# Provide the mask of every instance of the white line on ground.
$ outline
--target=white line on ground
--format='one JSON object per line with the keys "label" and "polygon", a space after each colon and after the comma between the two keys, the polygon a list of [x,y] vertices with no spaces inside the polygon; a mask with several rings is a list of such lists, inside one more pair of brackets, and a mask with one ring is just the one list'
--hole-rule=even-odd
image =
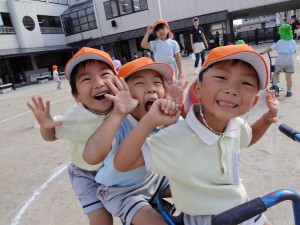
{"label": "white line on ground", "polygon": [[[27,111],[18,115],[11,117],[8,118],[1,121],[0,120],[0,124],[9,120],[19,117],[23,115],[31,112],[31,110],[30,110],[28,111]],[[63,98],[58,100],[51,103],[52,104],[59,102],[63,100],[72,97],[70,96]]]}
{"label": "white line on ground", "polygon": [[32,196],[26,201],[24,205],[15,217],[12,222],[11,225],[17,225],[22,216],[29,206],[34,200],[36,196],[38,196],[41,192],[41,191],[47,187],[48,183],[52,181],[55,178],[67,168],[67,166],[65,165],[56,172],[50,176],[50,177],[47,181],[34,191]]}

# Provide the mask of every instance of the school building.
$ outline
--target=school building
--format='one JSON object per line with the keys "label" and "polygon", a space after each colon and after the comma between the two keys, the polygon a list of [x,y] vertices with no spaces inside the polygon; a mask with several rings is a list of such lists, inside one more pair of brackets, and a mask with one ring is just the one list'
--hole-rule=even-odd
{"label": "school building", "polygon": [[198,16],[200,24],[204,29],[207,38],[213,26],[220,26],[228,42],[234,41],[234,27],[233,23],[234,19],[250,18],[298,9],[300,0],[254,0],[250,1],[238,0],[211,0],[207,1],[191,0],[0,0],[0,84],[12,84],[13,88],[26,84],[36,82],[41,75],[49,76],[53,64],[58,65],[58,71],[62,72],[67,61],[79,48],[86,46],[98,48],[107,52],[112,56],[123,61],[130,61],[134,53],[147,53],[139,46],[146,31],[146,27],[159,18],[163,18],[167,20],[174,35],[181,48],[191,51],[191,47],[189,39],[189,31],[193,26],[192,19]]}

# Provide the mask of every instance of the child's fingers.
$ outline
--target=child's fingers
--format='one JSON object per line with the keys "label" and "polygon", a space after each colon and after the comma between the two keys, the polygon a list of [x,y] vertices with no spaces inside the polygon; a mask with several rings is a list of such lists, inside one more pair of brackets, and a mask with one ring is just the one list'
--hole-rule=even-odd
{"label": "child's fingers", "polygon": [[45,104],[46,105],[45,110],[46,113],[49,114],[50,114],[50,102],[48,99]]}
{"label": "child's fingers", "polygon": [[38,97],[38,109],[42,110],[43,112],[45,110],[43,101],[41,97],[39,95]]}
{"label": "child's fingers", "polygon": [[124,79],[125,78],[120,77],[122,78],[119,79],[121,84],[122,84],[123,88],[125,91],[129,91],[129,88],[127,84]]}
{"label": "child's fingers", "polygon": [[39,105],[37,99],[36,98],[32,96],[31,98],[34,105],[35,109],[39,109]]}
{"label": "child's fingers", "polygon": [[35,108],[28,102],[26,104],[30,110],[34,113],[35,112]]}
{"label": "child's fingers", "polygon": [[114,94],[117,94],[119,90],[118,89],[116,86],[116,84],[113,84],[110,80],[106,80],[108,81],[105,81],[105,83],[111,90]]}

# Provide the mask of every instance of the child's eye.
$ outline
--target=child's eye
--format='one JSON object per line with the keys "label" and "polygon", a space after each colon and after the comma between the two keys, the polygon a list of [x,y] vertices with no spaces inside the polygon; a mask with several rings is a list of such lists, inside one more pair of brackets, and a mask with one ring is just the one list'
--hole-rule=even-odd
{"label": "child's eye", "polygon": [[135,85],[143,85],[143,82],[136,82]]}
{"label": "child's eye", "polygon": [[242,84],[249,86],[254,86],[254,84],[249,82],[242,82]]}
{"label": "child's eye", "polygon": [[81,83],[86,82],[92,79],[88,78],[90,77],[86,77],[81,79]]}
{"label": "child's eye", "polygon": [[224,80],[227,79],[223,76],[215,76],[215,78]]}

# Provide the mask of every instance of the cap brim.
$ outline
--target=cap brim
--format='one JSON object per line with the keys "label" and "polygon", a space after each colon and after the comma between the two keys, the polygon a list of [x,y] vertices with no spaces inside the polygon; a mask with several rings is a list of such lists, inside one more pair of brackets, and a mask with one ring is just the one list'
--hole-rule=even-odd
{"label": "cap brim", "polygon": [[244,61],[252,65],[257,72],[259,79],[259,90],[262,90],[266,88],[268,84],[268,69],[267,65],[265,61],[259,53],[249,51],[245,51],[243,52],[237,53],[221,58],[215,60],[206,64],[205,67],[202,67],[199,73],[199,74],[208,67],[213,64],[217,62],[226,60],[237,59]]}
{"label": "cap brim", "polygon": [[147,70],[147,69],[156,71],[157,72],[162,76],[168,81],[172,79],[173,75],[173,71],[171,67],[168,64],[155,62],[155,63],[148,65],[143,66],[131,72],[131,73],[126,76],[127,77],[131,75],[136,72],[143,70]]}
{"label": "cap brim", "polygon": [[102,61],[106,63],[113,69],[114,67],[115,66],[111,64],[110,60],[104,57],[99,55],[100,54],[88,53],[84,53],[83,55],[79,55],[68,62],[66,66],[65,73],[66,74],[68,79],[70,80],[71,73],[75,66],[81,62],[85,61],[86,60],[90,60],[90,59]]}

